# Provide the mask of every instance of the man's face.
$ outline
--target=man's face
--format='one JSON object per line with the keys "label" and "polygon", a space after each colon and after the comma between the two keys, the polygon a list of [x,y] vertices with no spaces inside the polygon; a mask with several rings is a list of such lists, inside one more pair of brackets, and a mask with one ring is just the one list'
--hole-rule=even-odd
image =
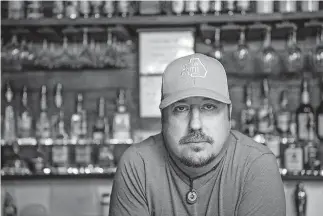
{"label": "man's face", "polygon": [[162,125],[165,142],[169,150],[182,162],[188,166],[193,167],[201,167],[211,162],[215,158],[222,148],[229,134],[230,128],[230,112],[226,104],[208,98],[200,97],[192,97],[178,101],[163,109],[163,114]]}

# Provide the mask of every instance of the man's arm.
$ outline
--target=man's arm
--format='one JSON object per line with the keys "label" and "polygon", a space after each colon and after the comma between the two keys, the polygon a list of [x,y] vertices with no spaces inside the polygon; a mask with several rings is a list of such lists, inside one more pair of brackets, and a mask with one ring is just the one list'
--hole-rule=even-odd
{"label": "man's arm", "polygon": [[149,214],[147,202],[145,194],[145,172],[144,163],[141,157],[137,152],[135,147],[129,147],[124,153],[119,162],[116,174],[114,178],[111,197],[110,206],[110,211],[109,216],[148,216]]}
{"label": "man's arm", "polygon": [[272,154],[264,154],[254,160],[246,176],[245,182],[242,193],[242,198],[240,204],[238,208],[238,216],[286,216],[286,205],[283,182],[282,181],[277,164],[275,156]]}

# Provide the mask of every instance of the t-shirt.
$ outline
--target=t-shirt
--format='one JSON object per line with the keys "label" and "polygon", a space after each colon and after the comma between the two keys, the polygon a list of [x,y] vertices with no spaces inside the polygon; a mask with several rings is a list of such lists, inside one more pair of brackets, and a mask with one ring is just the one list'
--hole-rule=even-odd
{"label": "t-shirt", "polygon": [[[128,148],[122,156],[118,166],[113,185],[110,206],[110,216],[124,216],[128,215],[135,216],[158,216],[162,215],[177,216],[189,215],[194,216],[286,216],[286,211],[284,189],[275,156],[267,147],[254,141],[250,138],[237,131],[231,131],[223,148],[212,163],[200,168],[191,168],[182,164],[168,152],[163,140],[162,134],[158,134]],[[197,192],[197,199],[195,203],[188,203],[186,195],[192,188]]]}

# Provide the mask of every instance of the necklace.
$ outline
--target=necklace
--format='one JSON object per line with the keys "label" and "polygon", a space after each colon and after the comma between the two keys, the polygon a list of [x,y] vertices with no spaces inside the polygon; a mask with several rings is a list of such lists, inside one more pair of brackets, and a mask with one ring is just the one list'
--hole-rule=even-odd
{"label": "necklace", "polygon": [[185,172],[181,170],[177,164],[175,162],[171,156],[170,157],[171,159],[177,168],[188,178],[190,182],[190,186],[189,190],[186,194],[186,202],[191,205],[197,202],[198,196],[197,190],[194,189],[194,185],[193,184],[194,180],[195,180],[204,176],[215,170],[217,167],[217,165],[212,168],[212,169],[205,173],[200,175],[193,178],[192,178],[185,173]]}

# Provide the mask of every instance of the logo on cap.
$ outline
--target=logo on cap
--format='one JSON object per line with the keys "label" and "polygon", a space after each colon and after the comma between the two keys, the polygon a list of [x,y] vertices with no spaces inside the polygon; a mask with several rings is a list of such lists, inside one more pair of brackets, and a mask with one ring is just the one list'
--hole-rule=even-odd
{"label": "logo on cap", "polygon": [[207,73],[207,71],[205,67],[202,62],[201,62],[199,58],[191,58],[188,64],[183,65],[183,68],[181,74],[182,76],[187,75],[193,78],[199,77],[201,78],[205,78]]}

